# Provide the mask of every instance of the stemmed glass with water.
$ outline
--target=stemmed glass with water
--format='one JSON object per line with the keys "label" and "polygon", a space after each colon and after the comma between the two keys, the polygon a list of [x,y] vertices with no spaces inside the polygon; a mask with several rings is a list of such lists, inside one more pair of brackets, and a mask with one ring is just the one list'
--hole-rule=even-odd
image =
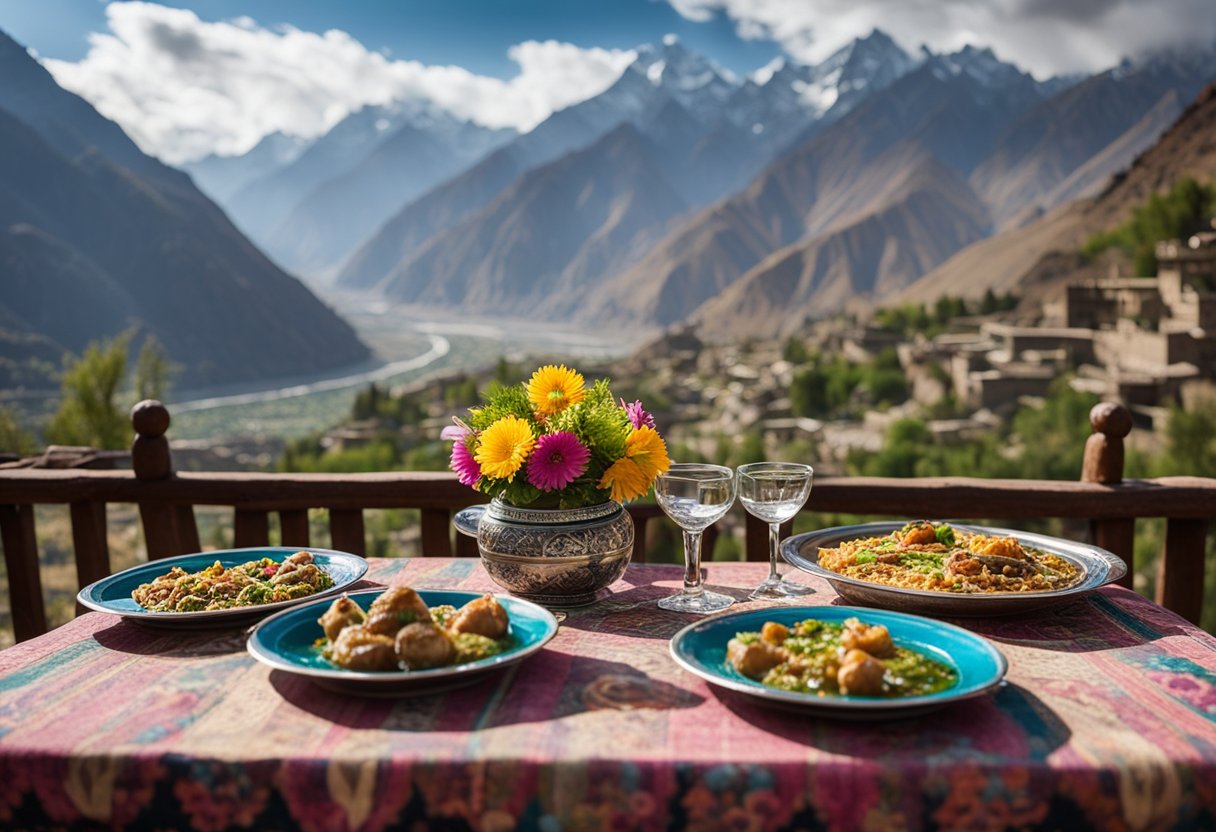
{"label": "stemmed glass with water", "polygon": [[735,498],[735,477],[732,469],[717,465],[694,463],[672,463],[668,471],[658,477],[654,485],[656,499],[660,507],[683,531],[685,562],[684,588],[681,592],[660,600],[657,606],[670,611],[703,614],[719,611],[735,603],[733,597],[704,589],[701,578],[701,540],[703,531],[727,513]]}
{"label": "stemmed glass with water", "polygon": [[780,524],[792,519],[804,505],[811,491],[813,472],[812,466],[785,462],[758,462],[739,466],[738,471],[737,494],[747,512],[769,524],[769,576],[748,596],[753,599],[778,599],[814,592],[810,587],[783,579],[776,570],[780,537]]}

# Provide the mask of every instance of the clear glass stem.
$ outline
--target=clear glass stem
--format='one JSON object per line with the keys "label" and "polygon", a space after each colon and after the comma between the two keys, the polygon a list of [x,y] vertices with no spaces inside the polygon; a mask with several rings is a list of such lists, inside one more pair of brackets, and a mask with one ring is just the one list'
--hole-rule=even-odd
{"label": "clear glass stem", "polygon": [[684,594],[689,595],[697,595],[702,592],[701,569],[701,550],[702,534],[701,530],[695,531],[684,530],[683,534],[685,553],[685,563],[686,569],[684,579]]}
{"label": "clear glass stem", "polygon": [[769,523],[769,546],[770,564],[769,581],[779,581],[780,579],[777,568],[778,555],[780,542],[780,524],[776,523]]}

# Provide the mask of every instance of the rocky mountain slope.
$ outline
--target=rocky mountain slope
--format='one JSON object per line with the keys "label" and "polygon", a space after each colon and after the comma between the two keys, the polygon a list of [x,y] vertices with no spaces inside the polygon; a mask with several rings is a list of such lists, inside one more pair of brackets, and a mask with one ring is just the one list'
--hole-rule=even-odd
{"label": "rocky mountain slope", "polygon": [[[971,174],[970,183],[990,207],[998,227],[1004,226],[1030,208],[1048,210],[1071,196],[1088,195],[1100,188],[1106,179],[1126,166],[1136,154],[1148,148],[1207,81],[1216,78],[1216,50],[1200,50],[1182,55],[1164,55],[1125,64],[1091,77],[1028,110],[1004,132],[990,156]],[[1064,183],[1082,168],[1086,168],[1080,182]]]}
{"label": "rocky mountain slope", "polygon": [[943,294],[977,297],[989,289],[1000,292],[1032,293],[1039,297],[1053,290],[1069,271],[1059,268],[1061,259],[1075,258],[1076,249],[1090,236],[1124,222],[1152,193],[1165,191],[1184,176],[1207,182],[1216,182],[1216,86],[1209,86],[1189,105],[1170,128],[1124,172],[1113,178],[1097,196],[1063,205],[1025,225],[970,246],[930,272],[891,300],[929,302]]}
{"label": "rocky mountain slope", "polygon": [[[929,158],[942,174],[957,180],[968,175],[995,141],[1004,126],[1043,95],[1029,75],[994,68],[991,53],[969,49],[952,56],[936,56],[775,162],[742,192],[699,213],[662,240],[635,267],[607,284],[585,304],[587,318],[643,320],[663,325],[683,320],[770,255],[792,244],[815,239],[832,230],[855,226],[867,217],[877,217],[907,199],[902,182],[924,180],[915,173]],[[957,195],[968,187],[958,180],[948,186],[955,198],[924,200],[921,210],[946,212],[942,217],[926,216],[921,224],[893,224],[904,232],[950,226],[959,199],[970,204],[973,215],[967,230],[934,240],[900,240],[902,247],[934,253],[914,260],[932,263],[987,232],[987,209],[972,195]],[[810,307],[797,306],[776,297],[766,311],[776,319],[831,312],[843,298],[816,305],[815,297],[807,297]],[[858,287],[894,288],[890,280],[878,280],[876,274],[859,274],[847,280]],[[886,275],[912,281],[918,275],[899,268]],[[753,320],[763,317],[755,301],[751,307]]]}
{"label": "rocky mountain slope", "polygon": [[876,209],[847,224],[777,250],[695,310],[691,316],[702,332],[712,332],[715,339],[744,337],[763,333],[785,335],[799,330],[807,320],[820,317],[824,311],[843,309],[857,302],[892,295],[960,249],[982,238],[987,230],[986,208],[961,178],[927,154],[918,162],[902,165],[891,192]]}
{"label": "rocky mountain slope", "polygon": [[[520,177],[572,151],[584,149],[621,123],[632,123],[651,140],[665,177],[691,206],[704,205],[742,187],[793,139],[808,130],[826,112],[834,119],[911,67],[915,62],[880,32],[845,48],[826,63],[824,72],[816,77],[814,69],[789,65],[774,70],[762,84],[752,80],[741,84],[674,39],[638,49],[638,57],[607,92],[559,112],[469,170],[406,206],[348,261],[337,280],[347,287],[397,286],[385,276],[404,272],[435,239],[502,196]],[[585,241],[562,241],[562,246],[577,247]]]}
{"label": "rocky mountain slope", "polygon": [[419,253],[392,272],[383,287],[386,296],[413,304],[421,301],[458,304],[470,311],[515,314],[565,314],[578,307],[593,281],[626,265],[637,249],[643,249],[687,204],[656,162],[654,145],[631,124],[624,124],[588,148],[526,174],[501,197],[471,217],[434,237]]}
{"label": "rocky mountain slope", "polygon": [[120,129],[81,99],[57,86],[47,72],[18,44],[0,32],[0,202],[0,271],[4,276],[4,291],[0,298],[0,366],[9,378],[32,384],[29,361],[49,352],[79,351],[88,343],[134,327],[140,338],[153,334],[182,369],[178,383],[183,386],[238,382],[338,368],[370,357],[349,326],[298,282],[265,258],[194,185],[188,176],[141,153]]}

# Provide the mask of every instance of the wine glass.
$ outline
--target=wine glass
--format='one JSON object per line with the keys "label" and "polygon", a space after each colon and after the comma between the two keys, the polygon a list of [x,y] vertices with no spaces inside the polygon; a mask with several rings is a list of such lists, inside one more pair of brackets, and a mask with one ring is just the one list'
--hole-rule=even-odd
{"label": "wine glass", "polygon": [[671,611],[703,614],[722,610],[734,603],[733,597],[703,589],[701,578],[701,546],[702,532],[726,513],[735,499],[735,478],[731,469],[719,465],[692,463],[672,463],[668,471],[658,477],[654,485],[656,499],[661,508],[683,531],[685,562],[684,586],[682,592],[659,600],[658,607]]}
{"label": "wine glass", "polygon": [[738,471],[738,495],[746,511],[769,525],[769,576],[748,596],[753,599],[777,599],[814,592],[810,587],[783,579],[776,570],[780,537],[779,525],[793,518],[805,503],[811,491],[813,471],[810,465],[782,462],[759,462],[739,466]]}

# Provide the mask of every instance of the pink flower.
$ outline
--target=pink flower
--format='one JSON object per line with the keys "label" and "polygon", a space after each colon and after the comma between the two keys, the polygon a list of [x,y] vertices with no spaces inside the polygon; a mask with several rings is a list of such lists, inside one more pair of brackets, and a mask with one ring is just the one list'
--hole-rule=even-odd
{"label": "pink flower", "polygon": [[465,439],[460,439],[454,443],[451,456],[450,466],[453,471],[458,474],[458,479],[463,485],[474,487],[481,476],[480,466],[469,449]]}
{"label": "pink flower", "polygon": [[481,476],[480,466],[468,446],[468,439],[474,435],[473,431],[462,424],[445,427],[441,433],[441,438],[455,441],[451,453],[450,468],[458,475],[458,479],[463,485],[474,488]]}
{"label": "pink flower", "polygon": [[590,451],[582,445],[574,434],[569,432],[558,432],[541,436],[537,442],[527,466],[527,479],[534,486],[544,491],[556,490],[564,487],[573,481],[585,471],[590,458]]}
{"label": "pink flower", "polygon": [[646,425],[657,430],[653,415],[645,410],[640,400],[636,400],[631,404],[627,404],[622,397],[620,400],[621,405],[626,411],[634,430]]}

